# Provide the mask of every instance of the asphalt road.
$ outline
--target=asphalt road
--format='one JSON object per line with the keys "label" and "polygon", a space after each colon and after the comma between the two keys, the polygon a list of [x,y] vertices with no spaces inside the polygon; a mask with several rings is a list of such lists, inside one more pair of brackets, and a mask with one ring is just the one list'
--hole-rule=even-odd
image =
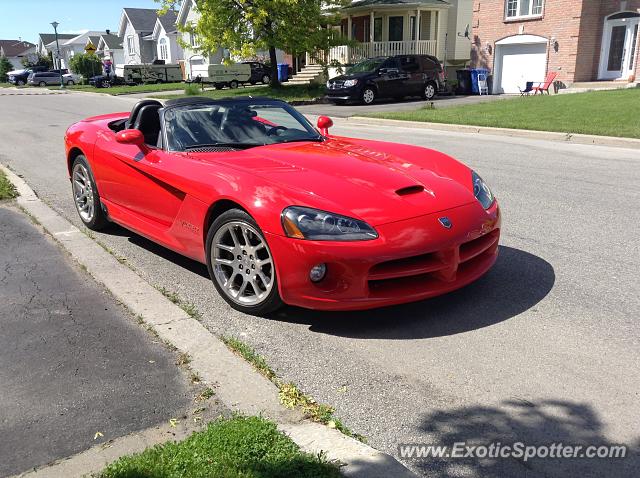
{"label": "asphalt road", "polygon": [[13,475],[73,454],[102,443],[183,415],[191,404],[194,393],[184,373],[174,365],[176,356],[135,323],[134,319],[85,273],[80,270],[52,240],[34,226],[25,214],[4,204],[0,209],[0,476]]}
{"label": "asphalt road", "polygon": [[[477,444],[524,442],[528,444],[572,443],[640,445],[640,332],[639,241],[640,158],[639,151],[531,140],[430,131],[425,129],[359,125],[353,121],[337,121],[334,133],[417,144],[445,151],[479,171],[500,199],[504,216],[501,254],[497,264],[482,280],[454,294],[410,305],[360,313],[317,313],[290,308],[270,320],[233,312],[218,298],[203,266],[154,245],[118,227],[97,236],[154,285],[172,290],[198,307],[207,326],[216,334],[235,335],[256,348],[283,379],[294,381],[320,401],[332,404],[346,424],[379,449],[395,454],[399,443],[449,444],[460,441]],[[43,199],[78,225],[66,177],[62,138],[66,126],[84,116],[130,108],[132,100],[75,94],[62,96],[0,98],[0,160],[21,173]],[[404,460],[411,468],[428,476],[632,476],[640,467],[636,451],[626,460],[578,460],[452,459]]]}

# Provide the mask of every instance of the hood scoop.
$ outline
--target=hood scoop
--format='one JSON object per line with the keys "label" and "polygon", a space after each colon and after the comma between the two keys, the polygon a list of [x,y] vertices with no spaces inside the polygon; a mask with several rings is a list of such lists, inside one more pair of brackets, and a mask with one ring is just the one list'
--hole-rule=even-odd
{"label": "hood scoop", "polygon": [[424,186],[420,185],[413,185],[407,187],[401,188],[395,191],[399,196],[406,196],[423,192],[425,190]]}

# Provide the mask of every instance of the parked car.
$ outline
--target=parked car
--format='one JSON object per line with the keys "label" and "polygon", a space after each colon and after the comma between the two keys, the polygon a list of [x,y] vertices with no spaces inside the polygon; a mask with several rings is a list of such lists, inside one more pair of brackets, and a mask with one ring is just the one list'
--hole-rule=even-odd
{"label": "parked car", "polygon": [[97,88],[109,88],[112,86],[129,85],[134,83],[128,83],[121,77],[116,76],[100,75],[93,76],[89,80],[89,84]]}
{"label": "parked car", "polygon": [[[61,82],[60,77],[60,70],[55,70],[53,71],[35,72],[30,74],[27,81],[29,85],[41,86],[54,85],[60,85]],[[67,70],[62,70],[64,75]]]}
{"label": "parked car", "polygon": [[82,75],[80,75],[73,73],[65,73],[67,74],[63,74],[63,83],[67,85],[73,85],[78,84],[82,82]]}
{"label": "parked car", "polygon": [[28,69],[10,71],[8,74],[8,81],[13,84],[17,86],[21,86],[26,84],[28,80],[29,75],[35,72],[40,72],[49,70],[47,67],[41,66],[35,66],[37,67],[26,68]]}
{"label": "parked car", "polygon": [[335,77],[327,82],[327,98],[331,101],[337,103],[349,101],[359,101],[365,104],[371,104],[377,98],[383,97],[392,98],[398,98],[410,96],[420,96],[428,100],[433,98],[437,93],[445,88],[445,82],[444,71],[440,62],[436,57],[428,55],[398,55],[390,57],[378,57],[365,60],[348,68],[345,74]]}
{"label": "parked car", "polygon": [[65,134],[66,152],[64,160],[72,187],[72,201],[84,226],[96,231],[113,222],[207,266],[215,288],[231,306],[243,312],[258,315],[272,312],[283,304],[321,310],[356,310],[400,304],[433,297],[464,287],[483,276],[497,259],[502,216],[493,193],[476,172],[443,153],[415,146],[330,135],[331,118],[319,116],[316,130],[302,114],[282,100],[249,97],[219,99],[188,97],[166,101],[140,100],[129,113],[117,113],[89,118],[72,125]]}
{"label": "parked car", "polygon": [[269,67],[264,64],[260,62],[243,62],[243,64],[249,64],[251,71],[249,82],[253,85],[260,83],[265,84],[269,84],[271,72]]}

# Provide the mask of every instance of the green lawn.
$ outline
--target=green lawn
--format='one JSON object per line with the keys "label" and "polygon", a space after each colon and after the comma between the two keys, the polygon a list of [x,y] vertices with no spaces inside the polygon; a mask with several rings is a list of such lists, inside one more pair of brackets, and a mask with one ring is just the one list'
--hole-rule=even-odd
{"label": "green lawn", "polygon": [[7,88],[13,86],[13,85],[7,82],[0,82],[0,88]]}
{"label": "green lawn", "polygon": [[9,182],[4,173],[0,170],[0,200],[15,198],[18,195],[13,184]]}
{"label": "green lawn", "polygon": [[[87,91],[97,93],[103,93],[113,95],[120,95],[137,93],[158,92],[180,90],[184,88],[184,83],[163,83],[161,84],[152,84],[129,86],[114,86],[110,88],[96,88],[90,85],[77,85],[67,86],[66,89],[73,90]],[[59,89],[59,87],[48,87],[51,89]]]}
{"label": "green lawn", "polygon": [[[218,98],[240,96],[264,96],[281,99],[287,101],[306,101],[318,98],[324,96],[324,86],[316,85],[288,85],[284,84],[277,88],[273,88],[269,86],[260,86],[245,88],[230,89],[198,91],[196,95],[214,98]],[[187,96],[184,94],[179,95],[165,95],[156,97],[163,99],[172,99]]]}
{"label": "green lawn", "polygon": [[536,130],[636,138],[640,138],[640,121],[637,116],[640,109],[640,88],[546,96],[536,96],[511,99],[479,104],[439,109],[431,109],[403,112],[378,113],[367,116],[383,118],[416,121]]}
{"label": "green lawn", "polygon": [[315,456],[301,452],[296,444],[277,430],[275,424],[260,417],[235,417],[230,419],[219,419],[209,424],[205,430],[195,433],[182,442],[173,442],[157,445],[139,454],[121,458],[110,465],[98,476],[102,478],[303,478],[337,478],[341,476],[338,466],[329,462],[322,456]]}

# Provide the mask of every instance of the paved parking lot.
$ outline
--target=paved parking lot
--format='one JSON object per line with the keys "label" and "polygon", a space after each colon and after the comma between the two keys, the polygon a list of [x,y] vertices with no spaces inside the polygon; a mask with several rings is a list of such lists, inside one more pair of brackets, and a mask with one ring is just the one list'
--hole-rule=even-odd
{"label": "paved parking lot", "polygon": [[[203,323],[215,333],[237,336],[257,349],[281,377],[295,382],[318,400],[332,404],[349,428],[366,436],[371,445],[396,455],[400,443],[507,442],[543,443],[640,444],[640,345],[640,289],[637,272],[640,267],[640,209],[634,206],[640,198],[640,160],[637,151],[513,138],[439,132],[419,128],[383,127],[338,120],[333,131],[337,134],[411,143],[446,151],[477,170],[495,191],[503,207],[504,225],[500,257],[494,269],[480,281],[454,294],[410,305],[360,313],[316,313],[290,308],[269,319],[247,316],[229,309],[217,296],[204,266],[183,258],[119,227],[97,236],[154,285],[172,290],[197,306],[204,316]],[[66,178],[62,137],[67,125],[88,115],[129,109],[134,101],[130,99],[70,95],[39,98],[19,97],[2,98],[0,162],[9,163],[55,208],[78,225]],[[404,460],[413,469],[429,477],[470,476],[577,476],[633,476],[640,467],[637,453],[624,460],[473,460],[454,459]]]}

